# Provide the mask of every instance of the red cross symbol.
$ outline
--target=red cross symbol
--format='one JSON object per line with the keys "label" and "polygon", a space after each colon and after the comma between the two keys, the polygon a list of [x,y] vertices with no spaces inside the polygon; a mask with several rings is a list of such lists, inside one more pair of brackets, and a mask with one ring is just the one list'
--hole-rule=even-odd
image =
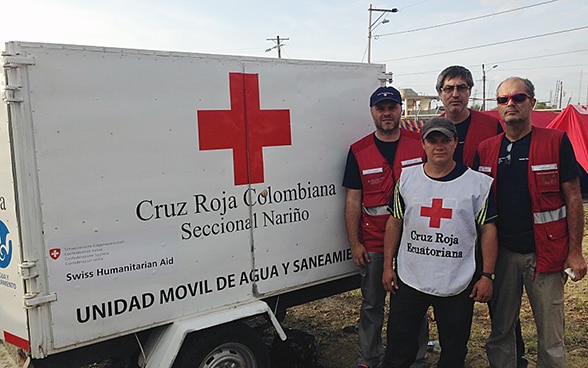
{"label": "red cross symbol", "polygon": [[258,74],[229,73],[231,110],[201,110],[197,112],[198,120],[199,146],[201,150],[233,149],[234,177],[234,185],[239,185],[264,182],[263,155],[263,147],[287,145],[291,145],[290,114],[289,110],[260,110]]}
{"label": "red cross symbol", "polygon": [[432,228],[440,228],[441,220],[442,218],[451,219],[452,217],[452,208],[443,208],[442,204],[443,200],[439,198],[433,198],[432,201],[432,206],[428,207],[422,206],[421,208],[420,215],[423,217],[430,217],[429,226]]}

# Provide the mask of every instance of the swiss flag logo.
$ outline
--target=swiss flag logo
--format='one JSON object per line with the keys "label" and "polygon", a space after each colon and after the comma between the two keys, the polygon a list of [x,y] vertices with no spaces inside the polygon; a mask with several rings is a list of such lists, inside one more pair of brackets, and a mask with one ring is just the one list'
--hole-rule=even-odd
{"label": "swiss flag logo", "polygon": [[61,253],[61,249],[59,248],[53,248],[49,250],[49,254],[50,256],[53,260],[57,260],[60,257]]}

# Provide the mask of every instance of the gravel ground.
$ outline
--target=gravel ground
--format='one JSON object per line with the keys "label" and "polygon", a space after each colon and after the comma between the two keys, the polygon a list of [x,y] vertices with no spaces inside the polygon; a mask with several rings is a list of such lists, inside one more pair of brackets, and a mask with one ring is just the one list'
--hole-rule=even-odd
{"label": "gravel ground", "polygon": [[6,347],[3,342],[0,342],[0,368],[13,368],[18,367],[18,366],[8,351]]}

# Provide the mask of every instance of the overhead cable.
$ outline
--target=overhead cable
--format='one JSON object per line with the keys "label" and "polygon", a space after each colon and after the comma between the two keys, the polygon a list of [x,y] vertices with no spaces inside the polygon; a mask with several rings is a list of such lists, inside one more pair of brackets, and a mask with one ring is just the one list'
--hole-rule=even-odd
{"label": "overhead cable", "polygon": [[414,59],[432,56],[453,53],[475,49],[499,45],[509,43],[516,42],[538,38],[559,34],[571,32],[580,30],[588,28],[588,24],[587,26],[578,27],[570,29],[541,34],[509,40],[490,43],[486,44],[467,47],[459,49],[450,50],[418,55],[402,57],[393,59],[381,60],[380,61],[384,62],[405,60]]}
{"label": "overhead cable", "polygon": [[446,23],[419,28],[408,30],[400,31],[389,33],[374,35],[374,37],[380,37],[408,33],[437,28],[466,22],[480,19],[494,16],[526,9],[555,2],[559,0],[549,0],[551,1],[546,1],[521,7],[489,14],[484,15]]}

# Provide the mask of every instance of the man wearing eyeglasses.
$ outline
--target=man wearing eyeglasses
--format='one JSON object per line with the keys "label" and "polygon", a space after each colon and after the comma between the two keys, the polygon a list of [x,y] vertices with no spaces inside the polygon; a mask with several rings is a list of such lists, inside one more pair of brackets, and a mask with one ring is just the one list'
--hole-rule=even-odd
{"label": "man wearing eyeglasses", "polygon": [[564,325],[564,286],[568,273],[573,281],[580,281],[586,274],[587,266],[582,254],[583,212],[578,170],[572,146],[567,136],[563,131],[533,127],[530,113],[536,102],[533,84],[527,79],[512,77],[502,82],[497,89],[498,112],[505,123],[505,133],[484,141],[479,146],[475,164],[480,172],[485,172],[494,178],[495,193],[499,218],[497,222],[499,245],[492,303],[492,330],[486,345],[487,355],[492,368],[516,367],[515,342],[515,324],[520,311],[522,292],[524,286],[532,308],[538,334],[537,367],[559,368],[565,366]]}
{"label": "man wearing eyeglasses", "polygon": [[[463,163],[472,169],[478,144],[485,139],[495,136],[503,131],[502,126],[498,119],[475,110],[468,109],[468,104],[474,82],[471,72],[463,66],[453,65],[444,69],[437,78],[436,89],[440,98],[444,105],[445,111],[441,116],[447,117],[453,122],[457,130],[458,144],[454,154],[454,160],[459,163]],[[516,327],[518,365],[514,367],[523,368],[528,367],[528,361],[524,358],[525,348],[519,321]]]}

